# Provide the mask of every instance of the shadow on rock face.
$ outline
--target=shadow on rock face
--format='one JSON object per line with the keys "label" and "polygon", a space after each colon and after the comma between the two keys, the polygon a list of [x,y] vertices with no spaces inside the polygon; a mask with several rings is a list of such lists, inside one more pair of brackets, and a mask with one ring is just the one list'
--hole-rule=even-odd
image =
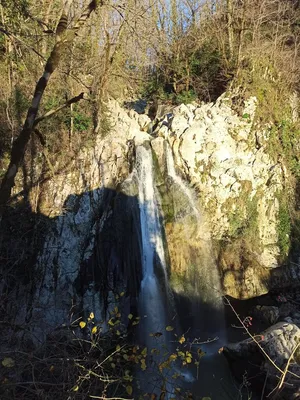
{"label": "shadow on rock face", "polygon": [[81,315],[86,309],[93,310],[99,319],[103,318],[109,305],[109,294],[124,291],[131,296],[133,305],[138,294],[141,277],[140,230],[138,201],[135,196],[127,196],[112,189],[103,188],[77,195],[70,195],[65,201],[62,214],[54,218],[49,218],[41,214],[32,212],[27,204],[21,203],[7,209],[1,222],[1,273],[2,277],[1,294],[1,302],[3,306],[3,320],[7,322],[7,328],[16,322],[20,330],[36,331],[37,336],[46,334],[60,325],[69,321],[70,309],[75,316]]}

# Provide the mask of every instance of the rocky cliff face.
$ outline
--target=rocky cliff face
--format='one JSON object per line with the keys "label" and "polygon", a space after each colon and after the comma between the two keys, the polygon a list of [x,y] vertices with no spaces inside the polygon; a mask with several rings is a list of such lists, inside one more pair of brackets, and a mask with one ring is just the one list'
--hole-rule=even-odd
{"label": "rocky cliff face", "polygon": [[[164,167],[164,141],[169,143],[174,157],[176,172],[192,187],[204,224],[201,231],[207,233],[214,242],[218,264],[221,270],[223,287],[226,293],[237,298],[248,298],[266,293],[270,288],[287,284],[299,280],[299,270],[297,266],[279,267],[278,261],[280,257],[279,241],[280,219],[279,213],[281,193],[287,189],[288,173],[279,156],[277,160],[271,159],[266,150],[269,138],[270,126],[259,130],[253,125],[257,105],[255,97],[247,100],[239,113],[235,112],[232,98],[222,95],[215,104],[191,105],[177,107],[160,122],[154,133],[157,137],[150,142],[156,154],[162,172]],[[190,239],[196,239],[200,245],[201,241],[190,232]],[[171,266],[176,271],[176,261]]]}
{"label": "rocky cliff face", "polygon": [[[279,253],[278,242],[278,215],[279,207],[278,196],[284,188],[285,171],[283,165],[270,159],[265,150],[264,143],[267,139],[267,132],[256,132],[253,127],[256,105],[255,98],[248,99],[240,116],[231,109],[232,104],[230,99],[223,96],[214,104],[180,106],[175,109],[169,122],[165,118],[156,129],[157,135],[168,141],[172,149],[178,173],[185,178],[194,189],[212,239],[220,243],[219,264],[222,270],[225,291],[235,297],[246,298],[265,293],[268,289],[267,283],[270,269],[276,268]],[[152,141],[153,149],[157,148],[156,142],[161,142],[159,138]],[[161,154],[157,157],[162,158]]]}
{"label": "rocky cliff face", "polygon": [[[42,193],[38,193],[38,188],[32,189],[31,198],[37,199],[39,212],[47,221],[43,242],[35,263],[35,279],[31,282],[30,297],[25,302],[21,320],[29,311],[33,319],[43,318],[52,328],[64,322],[73,306],[100,314],[110,304],[109,297],[112,293],[124,290],[131,294],[137,294],[141,275],[141,242],[136,184],[129,178],[135,161],[135,146],[148,142],[152,148],[156,190],[160,198],[160,214],[163,221],[166,250],[173,289],[178,292],[193,291],[198,280],[198,290],[202,292],[207,280],[211,282],[218,280],[212,266],[217,264],[221,277],[221,285],[218,290],[237,298],[248,298],[266,293],[270,288],[299,280],[300,274],[296,267],[279,268],[278,221],[280,192],[284,191],[287,173],[280,159],[273,161],[264,150],[268,139],[268,129],[257,131],[253,125],[256,106],[256,98],[250,98],[238,115],[233,109],[232,100],[224,95],[214,104],[178,106],[159,120],[153,132],[153,123],[146,115],[126,110],[113,100],[109,103],[111,131],[105,138],[99,137],[94,148],[83,149],[68,173],[57,176],[43,186]],[[128,308],[134,306],[133,301],[126,303]]]}

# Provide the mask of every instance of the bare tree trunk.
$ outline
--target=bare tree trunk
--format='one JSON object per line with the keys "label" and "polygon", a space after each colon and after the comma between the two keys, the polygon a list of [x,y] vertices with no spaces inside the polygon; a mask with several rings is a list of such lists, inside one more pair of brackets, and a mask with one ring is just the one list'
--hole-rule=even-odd
{"label": "bare tree trunk", "polygon": [[236,62],[237,66],[237,70],[236,75],[238,76],[240,72],[241,61],[242,57],[242,53],[244,41],[245,25],[245,17],[246,9],[248,5],[246,1],[242,4],[242,6],[240,12],[241,16],[241,20],[238,33],[238,43],[237,58]]}
{"label": "bare tree trunk", "polygon": [[67,0],[65,8],[58,24],[56,31],[56,42],[48,59],[43,74],[37,83],[33,97],[23,128],[18,137],[14,142],[12,148],[10,162],[7,170],[1,184],[0,193],[0,206],[4,206],[10,198],[12,189],[14,185],[17,172],[24,158],[25,152],[32,132],[39,108],[41,100],[50,78],[53,73],[57,68],[60,62],[61,57],[65,54],[66,49],[73,43],[76,34],[79,29],[86,21],[99,4],[103,6],[103,1],[92,0],[72,27],[68,29],[67,24],[67,20],[68,10],[72,0]]}
{"label": "bare tree trunk", "polygon": [[[6,96],[6,114],[7,120],[9,124],[11,132],[11,145],[13,142],[16,130],[15,118],[11,109],[11,100],[15,86],[14,72],[12,59],[11,55],[13,50],[12,42],[13,38],[12,38],[7,35],[4,36],[5,50],[6,54],[8,54],[7,69],[8,92]],[[2,26],[5,26],[5,23],[3,9],[3,7],[0,3],[0,10]]]}
{"label": "bare tree trunk", "polygon": [[[53,5],[53,1],[51,0],[49,0],[48,5],[46,1],[45,5],[46,11],[45,10],[44,20],[45,26],[48,26],[50,14]],[[47,42],[46,35],[45,35],[42,40],[42,48],[41,53],[44,57],[46,55],[47,49]]]}
{"label": "bare tree trunk", "polygon": [[233,1],[235,0],[227,0],[227,14],[228,34],[228,40],[229,46],[230,60],[232,60],[234,56],[234,28],[233,26],[234,18],[233,14],[234,10]]}

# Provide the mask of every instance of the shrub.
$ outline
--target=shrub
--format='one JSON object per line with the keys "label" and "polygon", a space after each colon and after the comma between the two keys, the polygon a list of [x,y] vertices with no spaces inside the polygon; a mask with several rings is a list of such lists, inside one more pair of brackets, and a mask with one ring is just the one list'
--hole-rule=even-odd
{"label": "shrub", "polygon": [[84,113],[79,111],[76,109],[75,109],[73,114],[74,122],[74,129],[79,132],[83,132],[88,130],[90,128],[91,124],[91,118]]}
{"label": "shrub", "polygon": [[290,245],[291,224],[291,220],[288,207],[286,201],[281,197],[279,197],[279,201],[278,222],[278,245],[280,250],[280,254],[282,258],[284,258],[289,255]]}

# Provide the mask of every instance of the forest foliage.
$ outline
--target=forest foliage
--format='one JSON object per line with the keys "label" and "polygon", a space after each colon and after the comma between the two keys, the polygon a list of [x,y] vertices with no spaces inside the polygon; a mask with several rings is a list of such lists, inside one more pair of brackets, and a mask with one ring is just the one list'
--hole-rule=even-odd
{"label": "forest foliage", "polygon": [[[30,198],[31,187],[40,186],[54,175],[68,170],[81,149],[92,147],[97,135],[105,135],[111,128],[106,106],[108,98],[128,101],[140,98],[176,104],[194,101],[214,101],[229,88],[237,93],[232,106],[240,113],[246,98],[253,95],[258,98],[258,111],[255,123],[262,126],[269,126],[269,152],[275,161],[284,162],[296,183],[299,193],[300,164],[299,85],[300,53],[300,0],[104,0],[39,0],[2,0],[0,6],[0,180],[0,203],[5,204],[19,189],[25,199]],[[95,370],[102,343],[94,341],[100,334],[100,327],[90,331],[90,343],[78,342],[67,350],[63,335],[56,343],[55,355],[52,344],[46,348],[47,362],[41,364],[42,377],[49,383],[48,391],[56,391],[72,382],[67,388],[74,398],[95,382]],[[126,366],[119,361],[119,354],[105,360],[109,366],[110,379],[114,379],[117,369],[122,394],[131,394],[131,379]],[[290,250],[286,235],[291,233],[292,216],[288,197],[280,211],[280,245],[284,254]],[[132,348],[120,351],[124,360],[124,354],[133,357],[133,362],[144,366],[146,357],[142,350]],[[168,355],[165,367],[174,360],[170,356],[189,364],[189,348]],[[107,354],[114,351],[119,342],[119,327],[113,326],[114,334],[106,343]],[[32,364],[32,357],[41,360],[41,355],[28,352],[21,358],[26,377]],[[80,353],[87,372],[79,365],[70,368],[65,356],[67,351],[75,358]],[[36,113],[32,114],[32,101],[35,92],[40,98]],[[11,178],[10,169],[13,165],[15,177],[10,181],[8,192],[5,183]],[[42,93],[38,84],[44,77],[48,79]],[[34,383],[28,386],[30,390],[42,389]],[[25,128],[26,140],[17,140]],[[235,233],[240,229],[239,221],[234,221]],[[101,391],[110,384],[101,381]],[[93,322],[79,326],[87,330]],[[31,126],[25,124],[32,115]],[[294,235],[300,237],[300,227]],[[86,359],[89,350],[93,357]],[[80,377],[80,385],[73,378]],[[52,382],[59,382],[54,388]]]}
{"label": "forest foliage", "polygon": [[[298,0],[137,0],[118,1],[44,0],[37,3],[31,0],[2,0],[0,7],[1,20],[0,25],[0,206],[8,203],[12,193],[14,199],[19,192],[30,202],[32,196],[37,197],[32,188],[38,187],[37,210],[43,206],[43,186],[56,175],[70,170],[82,148],[91,149],[99,135],[105,136],[109,132],[111,124],[105,103],[111,98],[129,102],[139,98],[149,101],[177,104],[195,101],[214,101],[227,90],[236,94],[232,99],[232,107],[241,117],[245,99],[255,95],[258,101],[254,130],[266,129],[269,138],[266,149],[275,163],[279,162],[287,168],[285,201],[289,223],[279,223],[280,248],[284,259],[291,242],[298,243],[299,226],[300,130],[299,116],[300,20],[300,4]],[[38,108],[31,107],[39,96]],[[40,82],[44,85],[42,94],[39,87]],[[288,244],[285,236],[291,232]],[[47,77],[46,88],[43,78]]]}
{"label": "forest foliage", "polygon": [[[12,145],[22,130],[35,88],[60,39],[61,31],[65,34],[62,41],[64,45],[48,85],[42,96],[35,119],[53,111],[53,116],[41,120],[39,124],[32,127],[26,150],[30,141],[36,159],[41,158],[45,164],[38,176],[29,178],[28,187],[54,173],[56,169],[51,165],[58,164],[60,169],[68,166],[62,162],[65,151],[74,158],[82,146],[92,146],[96,134],[103,129],[105,134],[109,126],[105,113],[105,102],[109,96],[123,101],[140,97],[175,103],[197,101],[213,101],[228,88],[239,88],[235,106],[237,110],[241,109],[245,96],[254,95],[259,99],[259,121],[273,123],[277,134],[271,135],[273,148],[287,158],[293,172],[299,175],[299,158],[295,155],[299,149],[299,132],[298,119],[300,11],[299,1],[295,0],[228,0],[208,1],[192,0],[150,0],[121,2],[114,0],[84,2],[80,1],[44,0],[37,3],[30,0],[5,0],[1,2],[0,49],[0,69],[1,91],[0,112],[1,124],[0,139],[1,147],[0,177],[4,178],[11,156]],[[25,150],[17,164],[17,168],[32,163],[32,156]],[[81,20],[85,7],[96,6],[85,20]],[[81,93],[85,94],[75,103],[65,104]]]}

